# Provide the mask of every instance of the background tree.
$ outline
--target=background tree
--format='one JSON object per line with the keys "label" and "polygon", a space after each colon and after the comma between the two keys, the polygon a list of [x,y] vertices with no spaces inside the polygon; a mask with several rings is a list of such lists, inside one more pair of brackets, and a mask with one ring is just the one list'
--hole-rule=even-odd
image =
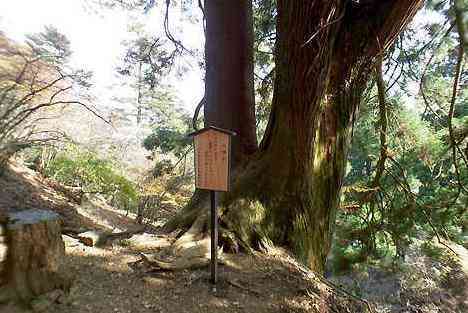
{"label": "background tree", "polygon": [[71,53],[68,40],[53,27],[47,27],[42,33],[28,36],[27,47],[16,44],[2,34],[0,41],[0,152],[2,163],[18,151],[33,144],[42,143],[61,138],[63,134],[58,131],[47,126],[47,121],[53,112],[57,112],[58,108],[73,104],[77,104],[96,114],[91,108],[80,100],[73,96],[73,91],[86,89],[90,86],[88,82],[91,74],[82,70],[77,70],[70,67],[68,63],[68,58]]}
{"label": "background tree", "polygon": [[27,35],[26,44],[31,48],[33,55],[40,56],[47,60],[49,63],[53,63],[63,65],[67,63],[72,53],[70,46],[70,42],[66,36],[59,32],[57,28],[50,26],[45,26],[44,31],[40,33]]}
{"label": "background tree", "polygon": [[158,93],[160,89],[167,88],[162,79],[164,75],[168,75],[174,67],[174,63],[178,53],[177,48],[171,51],[167,51],[167,43],[160,38],[148,35],[143,29],[143,25],[136,24],[130,27],[130,31],[137,38],[130,40],[124,41],[123,44],[126,48],[122,61],[122,65],[117,68],[118,73],[128,80],[129,77],[133,82],[130,86],[136,90],[136,105],[137,109],[136,118],[137,124],[141,123],[143,118],[142,114],[149,109],[149,102],[153,102],[153,97],[158,97]]}
{"label": "background tree", "polygon": [[274,61],[274,50],[276,39],[276,31],[275,27],[276,13],[276,0],[253,0],[254,12],[254,55],[255,67],[254,71],[256,100],[257,137],[261,140],[267,125],[270,112],[272,99],[275,68]]}

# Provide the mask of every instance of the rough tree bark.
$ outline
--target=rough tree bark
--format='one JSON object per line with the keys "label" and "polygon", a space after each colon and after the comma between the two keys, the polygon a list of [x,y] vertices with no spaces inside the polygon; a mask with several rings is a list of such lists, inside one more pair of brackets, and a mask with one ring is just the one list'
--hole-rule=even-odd
{"label": "rough tree bark", "polygon": [[233,138],[233,165],[236,166],[257,150],[257,145],[255,123],[253,64],[253,35],[252,4],[250,0],[231,1],[217,0],[206,0],[205,4],[206,24],[206,42],[205,46],[206,58],[206,74],[205,91],[206,103],[204,107],[205,126],[211,125],[227,129],[235,132],[239,135]]}
{"label": "rough tree bark", "polygon": [[[238,135],[232,138],[232,160],[231,164],[233,169],[246,164],[250,156],[258,150],[255,114],[253,42],[254,38],[253,25],[252,0],[227,1],[223,0],[205,0],[204,13],[206,21],[205,44],[205,59],[206,63],[205,82],[204,126],[214,126],[233,131]],[[190,225],[198,215],[198,208],[208,206],[209,195],[206,191],[197,190],[182,214],[168,223],[167,228],[171,229]],[[141,223],[143,219],[142,214],[138,214],[138,219]]]}
{"label": "rough tree bark", "polygon": [[[326,257],[329,251],[336,210],[339,204],[340,193],[354,118],[369,77],[372,72],[375,57],[382,53],[414,15],[422,2],[421,0],[386,1],[341,1],[277,0],[277,32],[276,73],[272,109],[268,126],[259,151],[251,159],[244,170],[236,176],[232,191],[224,197],[221,220],[222,228],[231,231],[243,246],[250,247],[269,241],[290,248],[303,263],[319,272],[323,271]],[[200,213],[188,233],[193,234],[204,229],[199,222],[204,213]],[[217,51],[221,57],[223,51]]]}
{"label": "rough tree bark", "polygon": [[19,300],[27,302],[35,297],[56,289],[68,289],[71,281],[64,269],[65,248],[61,236],[59,216],[51,211],[39,210],[28,210],[1,215],[0,220],[1,239],[0,247],[5,249],[1,262],[0,289],[0,303]]}
{"label": "rough tree bark", "polygon": [[[205,85],[204,126],[214,126],[234,131],[237,135],[232,138],[232,169],[234,170],[245,165],[258,148],[256,134],[253,64],[253,17],[251,0],[228,1],[218,0],[206,0],[204,10],[206,21],[206,35],[205,48],[206,64]],[[200,208],[208,207],[209,196],[208,192],[197,190],[181,214],[172,220],[166,226],[169,231],[177,227],[188,228],[200,214]]]}

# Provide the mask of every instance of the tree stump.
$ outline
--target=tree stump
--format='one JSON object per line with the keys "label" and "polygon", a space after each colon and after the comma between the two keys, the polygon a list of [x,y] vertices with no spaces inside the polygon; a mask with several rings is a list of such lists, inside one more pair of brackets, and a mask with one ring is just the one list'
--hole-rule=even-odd
{"label": "tree stump", "polygon": [[65,277],[63,269],[65,250],[61,235],[59,215],[53,212],[44,210],[26,210],[0,215],[1,230],[0,234],[0,262],[1,266],[0,287],[0,303],[10,301],[22,301],[27,302],[40,295],[56,289],[68,289],[70,280]]}

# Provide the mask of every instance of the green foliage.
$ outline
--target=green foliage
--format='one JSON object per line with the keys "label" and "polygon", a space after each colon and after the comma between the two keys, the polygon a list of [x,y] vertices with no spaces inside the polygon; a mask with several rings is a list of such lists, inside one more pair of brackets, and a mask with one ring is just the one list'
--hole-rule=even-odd
{"label": "green foliage", "polygon": [[49,62],[58,64],[62,64],[66,63],[69,59],[72,53],[70,45],[70,42],[66,36],[59,32],[59,30],[53,26],[45,26],[44,31],[40,33],[27,35],[27,44],[32,50],[35,55],[40,56],[44,58]]}
{"label": "green foliage", "polygon": [[[457,182],[451,158],[448,152],[445,129],[438,132],[416,113],[401,108],[389,115],[394,122],[387,135],[389,139],[388,149],[390,154],[385,173],[377,189],[368,187],[374,175],[380,147],[376,127],[377,119],[373,110],[364,110],[357,124],[349,160],[349,171],[346,179],[349,187],[345,188],[345,203],[338,215],[337,238],[347,238],[347,241],[340,241],[344,246],[339,249],[345,250],[352,246],[362,254],[361,260],[369,256],[380,257],[390,254],[400,257],[413,238],[421,232],[430,233],[439,232],[452,239],[457,239],[463,229],[464,210],[467,200],[467,194],[458,194],[456,186]],[[462,177],[464,185],[468,183],[467,170],[463,168]],[[341,253],[343,258],[350,259],[345,254]]]}
{"label": "green foliage", "polygon": [[181,108],[177,108],[176,99],[169,92],[163,94],[152,102],[151,106],[154,113],[151,119],[152,129],[152,133],[145,138],[143,142],[144,148],[150,151],[161,152],[164,154],[173,153],[176,157],[180,157],[185,154],[192,141],[192,139],[187,136],[191,130],[191,117]]}
{"label": "green foliage", "polygon": [[55,158],[49,163],[44,172],[46,176],[66,185],[71,186],[81,187],[85,193],[102,195],[108,198],[112,204],[120,208],[132,209],[136,204],[138,196],[135,184],[127,179],[119,173],[115,164],[109,160],[100,158],[96,153],[82,150],[75,146],[71,146],[57,154]]}
{"label": "green foliage", "polygon": [[187,133],[182,133],[174,128],[162,127],[157,127],[153,129],[153,133],[144,139],[143,145],[147,150],[151,150],[160,149],[164,153],[173,152],[176,156],[180,156],[184,153],[187,146],[191,144],[191,139],[187,135]]}
{"label": "green foliage", "polygon": [[[402,257],[412,240],[422,233],[429,234],[439,233],[453,240],[459,238],[464,228],[463,221],[466,217],[467,194],[458,191],[458,181],[450,153],[447,130],[426,120],[416,111],[403,108],[399,97],[393,97],[390,101],[392,109],[389,113],[390,127],[387,133],[389,156],[386,163],[384,175],[376,188],[368,187],[374,175],[379,155],[380,144],[378,134],[378,114],[371,104],[364,108],[355,128],[354,140],[350,153],[344,203],[342,210],[338,213],[337,238],[341,245],[336,248],[336,268],[340,269],[339,263],[360,262],[369,258],[383,258],[387,256]],[[466,186],[468,182],[468,173],[466,167],[460,161],[461,183]]]}
{"label": "green foliage", "polygon": [[188,160],[187,159],[175,166],[168,160],[163,160],[156,162],[154,166],[143,178],[139,185],[140,193],[138,207],[138,215],[141,220],[145,218],[151,220],[168,218],[167,213],[171,214],[186,205],[193,193],[193,171],[188,170],[187,165]]}
{"label": "green foliage", "polygon": [[346,272],[350,271],[353,264],[359,263],[363,261],[362,255],[358,246],[351,244],[347,242],[341,242],[335,246],[333,250],[333,255],[330,259],[331,263],[330,264],[331,270],[335,273],[339,273]]}
{"label": "green foliage", "polygon": [[[386,83],[394,87],[387,91],[387,154],[384,171],[377,185],[372,185],[381,151],[380,132],[380,113],[375,88],[371,89],[366,102],[362,103],[360,115],[355,125],[353,141],[349,156],[342,206],[337,216],[336,238],[333,250],[333,263],[336,270],[344,269],[339,265],[372,260],[397,259],[404,257],[410,244],[418,239],[436,236],[460,242],[466,237],[467,228],[468,178],[467,159],[468,111],[466,107],[468,96],[466,88],[467,72],[462,69],[457,94],[453,99],[453,89],[458,51],[460,43],[456,30],[440,24],[428,22],[422,29],[409,29],[399,38],[399,42],[388,55]],[[450,21],[453,16],[446,2],[437,4],[430,2],[428,8],[439,6],[436,13],[428,10],[427,14],[436,14]],[[449,111],[452,102],[455,106],[452,121],[456,152],[454,159],[449,130]],[[437,251],[426,245],[423,250],[431,257],[437,257]],[[400,74],[393,85],[391,70],[399,68]],[[414,82],[419,86],[419,94],[414,93]],[[421,40],[426,34],[428,40]]]}
{"label": "green foliage", "polygon": [[421,247],[425,254],[430,257],[437,260],[443,260],[444,258],[445,251],[442,247],[434,245],[431,241],[427,241],[422,244]]}

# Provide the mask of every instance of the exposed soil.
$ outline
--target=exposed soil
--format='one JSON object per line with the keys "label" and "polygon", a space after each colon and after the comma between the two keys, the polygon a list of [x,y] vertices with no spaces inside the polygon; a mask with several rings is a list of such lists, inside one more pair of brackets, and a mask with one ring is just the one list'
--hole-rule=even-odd
{"label": "exposed soil", "polygon": [[[151,253],[160,251],[174,241],[174,236],[161,233],[157,223],[145,232],[123,240],[116,240],[103,247],[87,247],[74,238],[64,235],[68,271],[75,277],[71,288],[68,292],[58,291],[40,297],[32,302],[32,307],[21,307],[17,305],[0,305],[0,313],[49,312],[83,313],[88,312],[112,313],[193,312],[365,312],[368,306],[350,293],[370,299],[378,312],[455,312],[464,313],[467,307],[468,253],[462,246],[454,246],[459,256],[451,266],[446,262],[439,266],[427,257],[414,256],[408,261],[406,273],[395,273],[372,267],[362,271],[335,278],[334,282],[345,287],[347,292],[335,288],[324,279],[305,269],[279,248],[265,253],[226,255],[224,264],[219,266],[219,281],[216,293],[212,290],[208,268],[172,272],[156,270],[141,260],[140,252]],[[36,208],[53,210],[63,217],[65,227],[96,229],[119,232],[138,228],[133,215],[126,212],[116,210],[98,199],[84,200],[81,205],[75,203],[50,186],[34,172],[14,163],[0,180],[0,210],[17,210]],[[414,279],[423,281],[410,284],[411,274],[415,271]],[[433,276],[441,278],[434,282]]]}
{"label": "exposed soil", "polygon": [[63,194],[57,191],[49,185],[47,180],[43,178],[34,171],[16,162],[10,162],[10,166],[6,168],[0,179],[0,211],[5,212],[19,211],[31,209],[44,209],[51,210],[60,214],[63,218],[63,226],[73,228],[102,228],[102,226],[90,219],[78,213],[79,211],[79,205],[68,198]]}
{"label": "exposed soil", "polygon": [[[71,237],[63,235],[66,248],[66,261],[69,272],[75,277],[71,290],[67,292],[58,291],[40,297],[32,302],[32,307],[22,307],[12,304],[0,306],[0,313],[41,312],[57,313],[62,312],[73,313],[96,312],[106,313],[187,312],[365,312],[367,305],[328,286],[319,277],[304,269],[279,248],[273,254],[227,255],[225,264],[219,266],[219,280],[216,292],[212,290],[207,267],[195,270],[172,271],[156,271],[141,261],[140,253],[156,252],[169,245],[175,239],[169,235],[159,234],[156,226],[141,234],[136,235],[129,239],[115,241],[104,247],[88,247]],[[15,164],[0,181],[0,209],[17,210],[35,207],[52,210],[62,215],[66,227],[77,227],[89,229],[103,229],[121,231],[139,227],[134,221],[131,214],[114,209],[97,200],[85,200],[81,206],[72,202],[49,186],[33,172]]]}
{"label": "exposed soil", "polygon": [[77,276],[70,294],[63,303],[50,306],[48,312],[80,312],[224,312],[328,312],[323,310],[331,305],[335,307],[337,312],[358,312],[363,310],[352,311],[346,310],[346,301],[337,298],[328,290],[316,290],[315,283],[307,280],[296,270],[287,266],[280,261],[263,257],[240,256],[229,266],[220,266],[220,280],[216,294],[212,292],[207,269],[194,270],[178,272],[151,272],[138,262],[140,258],[130,250],[120,247],[105,249],[84,247],[78,243],[69,242],[67,250],[70,267]]}

